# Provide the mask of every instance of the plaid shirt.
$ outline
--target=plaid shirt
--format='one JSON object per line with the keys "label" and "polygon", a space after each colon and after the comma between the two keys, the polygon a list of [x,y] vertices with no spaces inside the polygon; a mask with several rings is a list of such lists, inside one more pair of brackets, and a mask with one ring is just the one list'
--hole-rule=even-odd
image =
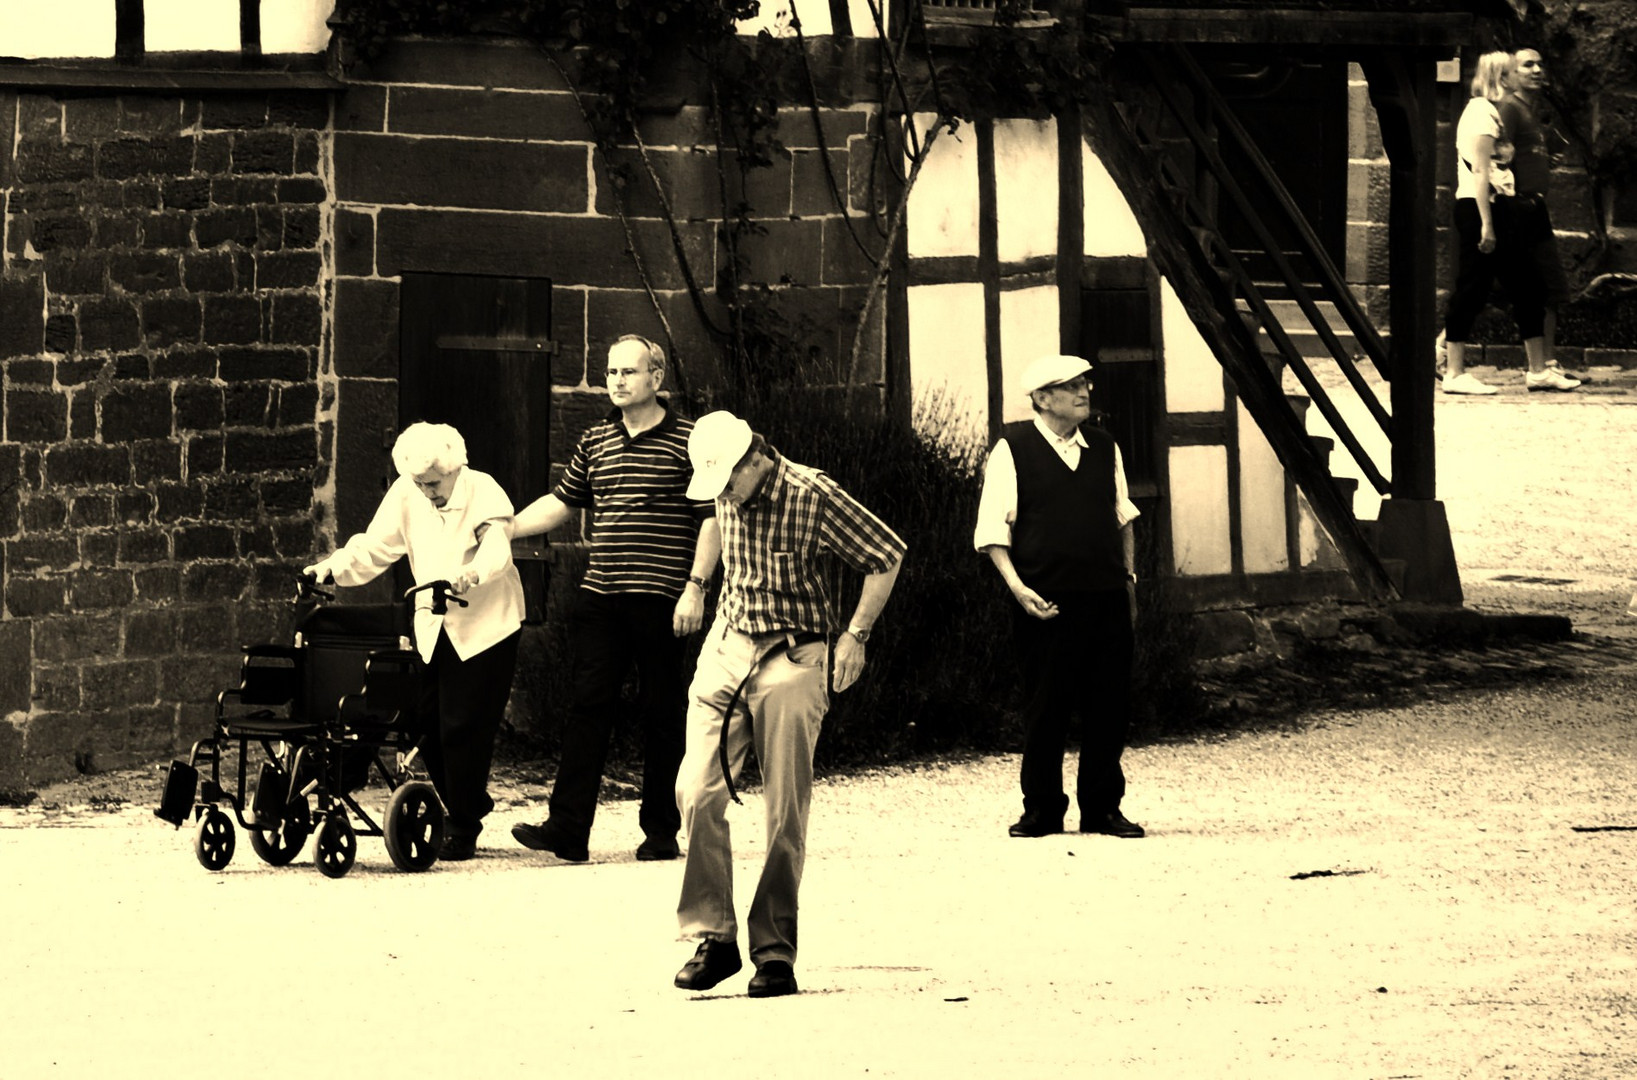
{"label": "plaid shirt", "polygon": [[718,499],[717,513],[723,544],[724,584],[717,611],[733,629],[749,634],[781,631],[831,633],[838,627],[831,598],[838,580],[833,572],[836,560],[864,574],[883,573],[901,559],[907,548],[903,540],[824,473],[780,458],[759,491],[739,509]]}

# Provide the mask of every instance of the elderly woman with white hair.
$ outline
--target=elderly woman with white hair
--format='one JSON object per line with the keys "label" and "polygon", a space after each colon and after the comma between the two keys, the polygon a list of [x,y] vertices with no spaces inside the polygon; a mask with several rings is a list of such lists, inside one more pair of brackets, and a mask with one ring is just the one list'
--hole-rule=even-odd
{"label": "elderly woman with white hair", "polygon": [[494,742],[509,697],[525,603],[505,528],[485,528],[511,519],[513,503],[490,475],[467,467],[465,440],[453,426],[421,422],[409,426],[397,438],[391,455],[398,474],[367,527],[330,556],[304,569],[321,581],[347,586],[368,583],[406,555],[416,585],[447,579],[467,605],[450,605],[446,615],[433,614],[428,594],[423,593],[414,613],[415,646],[425,664],[422,711],[428,737],[421,753],[447,811],[445,838],[439,857],[451,861],[472,858],[483,819],[494,806],[487,789]]}

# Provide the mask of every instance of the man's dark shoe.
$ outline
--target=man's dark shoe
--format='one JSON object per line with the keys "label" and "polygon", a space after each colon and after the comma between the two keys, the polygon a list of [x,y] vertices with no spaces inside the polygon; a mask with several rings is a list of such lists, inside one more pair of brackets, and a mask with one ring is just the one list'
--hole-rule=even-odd
{"label": "man's dark shoe", "polygon": [[1062,818],[1046,818],[1030,813],[1026,813],[1009,828],[1009,836],[1016,838],[1033,838],[1056,834],[1063,832]]}
{"label": "man's dark shoe", "polygon": [[474,858],[476,853],[476,846],[475,837],[450,835],[443,838],[438,853],[438,860],[448,862],[465,861]]}
{"label": "man's dark shoe", "polygon": [[675,837],[647,837],[636,850],[636,858],[640,861],[660,861],[676,859],[680,854],[680,849]]}
{"label": "man's dark shoe", "polygon": [[771,960],[758,965],[756,973],[748,983],[748,997],[773,997],[798,993],[798,988],[791,963],[780,960]]}
{"label": "man's dark shoe", "polygon": [[1116,810],[1105,814],[1090,816],[1082,819],[1080,832],[1110,835],[1121,838],[1143,838],[1146,834],[1143,827],[1126,819],[1120,811]]}
{"label": "man's dark shoe", "polygon": [[533,850],[548,852],[565,861],[574,862],[584,862],[590,857],[586,843],[572,841],[564,837],[549,819],[538,825],[520,823],[513,826],[511,832],[514,839],[524,846]]}
{"label": "man's dark shoe", "polygon": [[743,965],[737,942],[726,942],[707,939],[700,943],[695,954],[675,976],[674,984],[677,988],[696,991],[709,990],[725,979],[738,972]]}

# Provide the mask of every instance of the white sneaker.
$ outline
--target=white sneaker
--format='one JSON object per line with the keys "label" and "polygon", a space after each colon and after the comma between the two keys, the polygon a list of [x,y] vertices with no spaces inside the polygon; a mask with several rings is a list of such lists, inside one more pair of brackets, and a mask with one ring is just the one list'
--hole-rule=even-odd
{"label": "white sneaker", "polygon": [[1561,372],[1548,367],[1540,373],[1525,372],[1526,389],[1530,391],[1571,391],[1582,385],[1579,380],[1565,377]]}
{"label": "white sneaker", "polygon": [[1493,395],[1499,392],[1496,387],[1486,384],[1468,371],[1456,376],[1445,376],[1441,382],[1442,391],[1447,394],[1459,394],[1479,396]]}
{"label": "white sneaker", "polygon": [[1578,373],[1563,367],[1556,358],[1546,361],[1546,367],[1548,370],[1555,371],[1562,375],[1568,379],[1579,381],[1583,383],[1587,380],[1584,374]]}

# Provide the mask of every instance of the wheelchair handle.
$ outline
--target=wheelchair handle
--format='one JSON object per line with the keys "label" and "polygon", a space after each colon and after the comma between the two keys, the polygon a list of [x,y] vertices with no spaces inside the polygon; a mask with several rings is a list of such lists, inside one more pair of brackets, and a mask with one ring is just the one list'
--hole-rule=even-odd
{"label": "wheelchair handle", "polygon": [[303,574],[298,577],[297,592],[292,602],[298,604],[311,598],[316,598],[328,601],[335,599],[335,594],[318,587],[317,575],[312,574]]}
{"label": "wheelchair handle", "polygon": [[446,615],[450,603],[463,607],[469,606],[469,602],[451,593],[452,583],[446,580],[438,580],[407,589],[402,598],[408,600],[419,592],[431,590],[432,596],[430,610],[433,615]]}

